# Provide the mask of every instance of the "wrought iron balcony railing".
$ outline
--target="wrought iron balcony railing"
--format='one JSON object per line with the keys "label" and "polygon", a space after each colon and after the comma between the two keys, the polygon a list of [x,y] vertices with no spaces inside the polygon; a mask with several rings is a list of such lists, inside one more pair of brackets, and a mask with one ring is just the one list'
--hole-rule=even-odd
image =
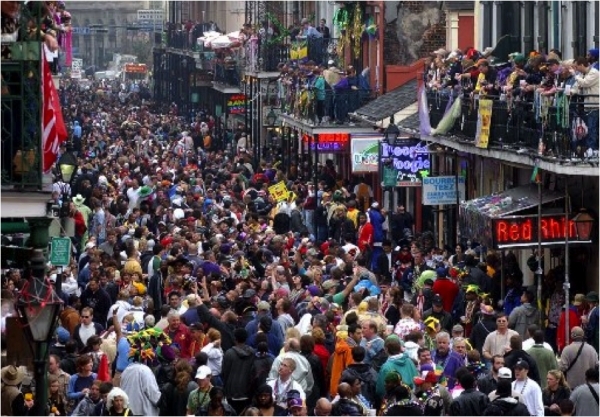
{"label": "wrought iron balcony railing", "polygon": [[[598,158],[598,103],[587,101],[588,97],[575,96],[567,100],[561,100],[558,104],[554,102],[549,105],[544,105],[537,101],[514,101],[510,103],[493,97],[489,146],[516,149],[521,153],[529,153],[559,160],[587,159]],[[453,136],[461,140],[475,141],[477,130],[479,100],[465,100],[461,106],[461,113],[446,135]],[[450,97],[428,91],[429,114],[431,126],[436,127],[443,116]]]}
{"label": "wrought iron balcony railing", "polygon": [[2,88],[0,107],[0,128],[2,141],[0,147],[1,162],[0,181],[3,190],[29,190],[36,191],[42,189],[42,129],[41,108],[42,104],[41,81],[41,55],[42,51],[41,34],[39,30],[26,30],[31,27],[40,28],[40,21],[43,11],[41,2],[31,2],[27,5],[22,5],[18,31],[12,39],[3,32],[1,67]]}

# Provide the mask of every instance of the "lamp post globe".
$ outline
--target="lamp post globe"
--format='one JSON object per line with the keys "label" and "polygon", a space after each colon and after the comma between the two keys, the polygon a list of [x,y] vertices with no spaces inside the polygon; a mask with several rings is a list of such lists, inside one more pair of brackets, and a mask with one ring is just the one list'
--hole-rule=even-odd
{"label": "lamp post globe", "polygon": [[59,159],[57,163],[62,180],[65,183],[71,184],[78,162],[76,157],[68,147],[67,150]]}
{"label": "lamp post globe", "polygon": [[388,126],[384,131],[384,141],[385,141],[390,144],[394,144],[400,135],[400,131],[398,127],[395,125],[394,120],[394,116],[392,115]]}

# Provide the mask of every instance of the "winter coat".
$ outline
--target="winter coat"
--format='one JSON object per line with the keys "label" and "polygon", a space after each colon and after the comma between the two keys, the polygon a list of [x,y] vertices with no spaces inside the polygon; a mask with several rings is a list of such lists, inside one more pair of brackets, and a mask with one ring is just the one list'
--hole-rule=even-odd
{"label": "winter coat", "polygon": [[486,337],[497,328],[495,316],[491,315],[482,315],[481,320],[473,326],[470,337],[470,342],[473,349],[477,349],[479,352],[483,352],[483,347]]}
{"label": "winter coat", "polygon": [[297,209],[291,210],[290,228],[292,232],[301,234],[307,232],[307,228],[305,224],[304,223],[302,213]]}
{"label": "winter coat", "polygon": [[385,218],[379,210],[369,209],[368,212],[369,220],[373,227],[373,243],[380,243],[384,240],[385,234],[383,228],[383,223],[385,222]]}
{"label": "winter coat", "polygon": [[251,371],[255,356],[254,349],[247,345],[238,345],[226,351],[224,356],[221,376],[224,382],[224,389],[226,397],[232,399],[250,399],[253,387],[248,383],[251,379]]}
{"label": "winter coat", "polygon": [[450,415],[455,416],[475,416],[482,415],[488,406],[489,402],[488,396],[478,391],[474,387],[463,391],[458,397],[456,397],[450,406]]}
{"label": "winter coat", "polygon": [[549,370],[558,369],[558,366],[555,354],[554,352],[547,349],[542,345],[535,345],[526,351],[534,360],[537,366],[540,377],[541,380],[539,384],[542,389],[545,389],[547,385],[547,380],[543,376],[547,375]]}
{"label": "winter coat", "polygon": [[337,395],[337,390],[342,373],[348,366],[354,362],[351,353],[352,348],[350,347],[345,339],[339,339],[335,346],[335,350],[330,359],[331,363],[330,384],[329,391],[332,399]]}
{"label": "winter coat", "polygon": [[510,397],[504,397],[502,398],[498,398],[491,402],[487,406],[483,412],[482,416],[531,416],[527,408],[524,404],[519,402],[517,399]]}
{"label": "winter coat", "polygon": [[361,380],[361,394],[373,405],[378,404],[377,390],[376,392],[378,374],[370,365],[363,363],[355,363],[348,366],[348,368],[342,372],[341,380],[348,376],[355,377]]}
{"label": "winter coat", "polygon": [[381,399],[385,394],[385,377],[391,372],[397,372],[401,377],[403,383],[407,385],[412,389],[414,388],[414,383],[413,381],[414,377],[418,375],[417,369],[413,361],[408,356],[403,353],[391,356],[390,356],[380,369],[377,380],[376,389],[377,394]]}
{"label": "winter coat", "polygon": [[314,408],[318,399],[327,396],[327,387],[325,383],[323,366],[320,359],[317,355],[312,352],[308,353],[302,352],[302,356],[306,358],[310,365],[314,381],[312,391],[309,396],[307,393],[306,401],[309,409]]}
{"label": "winter coat", "polygon": [[522,350],[511,350],[504,355],[505,363],[505,367],[510,369],[514,369],[514,367],[518,361],[523,360],[528,363],[530,368],[528,373],[528,377],[532,379],[540,386],[540,379],[541,377],[538,366],[535,359],[530,356],[526,351]]}
{"label": "winter coat", "polygon": [[520,306],[514,308],[509,316],[509,327],[515,330],[521,335],[525,335],[529,326],[532,324],[539,324],[541,314],[537,307],[529,303],[525,303]]}

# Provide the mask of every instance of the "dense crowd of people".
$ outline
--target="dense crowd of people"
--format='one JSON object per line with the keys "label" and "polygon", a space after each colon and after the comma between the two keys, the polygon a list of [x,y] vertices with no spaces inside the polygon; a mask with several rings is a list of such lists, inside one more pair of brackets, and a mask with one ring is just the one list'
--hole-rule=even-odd
{"label": "dense crowd of people", "polygon": [[[72,136],[61,152],[73,151],[80,161],[75,179],[66,184],[57,172],[52,196],[72,228],[72,264],[61,272],[51,265],[47,274],[64,303],[48,363],[48,387],[33,387],[24,368],[10,364],[2,369],[2,415],[28,415],[40,389],[48,389],[48,415],[357,415],[598,415],[598,294],[593,291],[564,300],[564,264],[553,268],[544,278],[544,312],[540,311],[533,290],[523,286],[523,273],[514,254],[509,252],[500,268],[499,255],[473,244],[438,249],[430,232],[416,233],[412,215],[401,205],[392,213],[383,209],[364,180],[341,183],[333,159],[323,165],[317,185],[299,172],[266,159],[256,166],[244,130],[232,132],[231,147],[215,133],[215,118],[205,109],[191,117],[178,115],[177,106],[161,107],[143,98],[136,88],[117,82],[94,82],[82,89],[77,81],[61,80],[61,101]],[[2,277],[2,319],[15,314],[12,307],[28,276],[14,268]],[[283,181],[290,192],[275,196],[268,187]],[[501,294],[501,276],[506,277],[506,294]]]}

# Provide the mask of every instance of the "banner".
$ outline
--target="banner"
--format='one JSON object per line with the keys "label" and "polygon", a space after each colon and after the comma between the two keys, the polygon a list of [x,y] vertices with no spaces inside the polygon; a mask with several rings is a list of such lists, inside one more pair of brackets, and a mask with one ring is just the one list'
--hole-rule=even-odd
{"label": "banner", "polygon": [[429,158],[429,153],[426,143],[417,138],[411,137],[406,138],[399,138],[395,143],[391,144],[380,142],[380,155],[381,177],[386,186],[391,186],[394,172],[396,176],[396,187],[420,187],[422,178],[429,176],[431,165]]}
{"label": "banner", "polygon": [[43,109],[42,124],[43,162],[43,172],[50,171],[58,156],[60,144],[66,141],[68,137],[68,133],[63,118],[58,94],[52,78],[50,68],[45,56],[42,53],[42,68],[43,72],[42,83],[42,99]]}
{"label": "banner", "polygon": [[71,70],[71,78],[74,79],[81,79],[82,75],[83,59],[74,58],[72,61]]}
{"label": "banner", "polygon": [[476,135],[475,142],[476,147],[486,149],[488,148],[489,139],[491,124],[492,111],[492,107],[493,101],[488,99],[480,99],[479,102],[478,120],[477,125],[477,131]]}
{"label": "banner", "polygon": [[287,200],[288,196],[288,190],[284,181],[280,181],[280,182],[276,184],[269,187],[268,190],[270,195],[278,202]]}
{"label": "banner", "polygon": [[418,101],[419,128],[420,136],[429,136],[432,131],[430,120],[428,104],[427,96],[424,87],[421,87],[419,92]]}

